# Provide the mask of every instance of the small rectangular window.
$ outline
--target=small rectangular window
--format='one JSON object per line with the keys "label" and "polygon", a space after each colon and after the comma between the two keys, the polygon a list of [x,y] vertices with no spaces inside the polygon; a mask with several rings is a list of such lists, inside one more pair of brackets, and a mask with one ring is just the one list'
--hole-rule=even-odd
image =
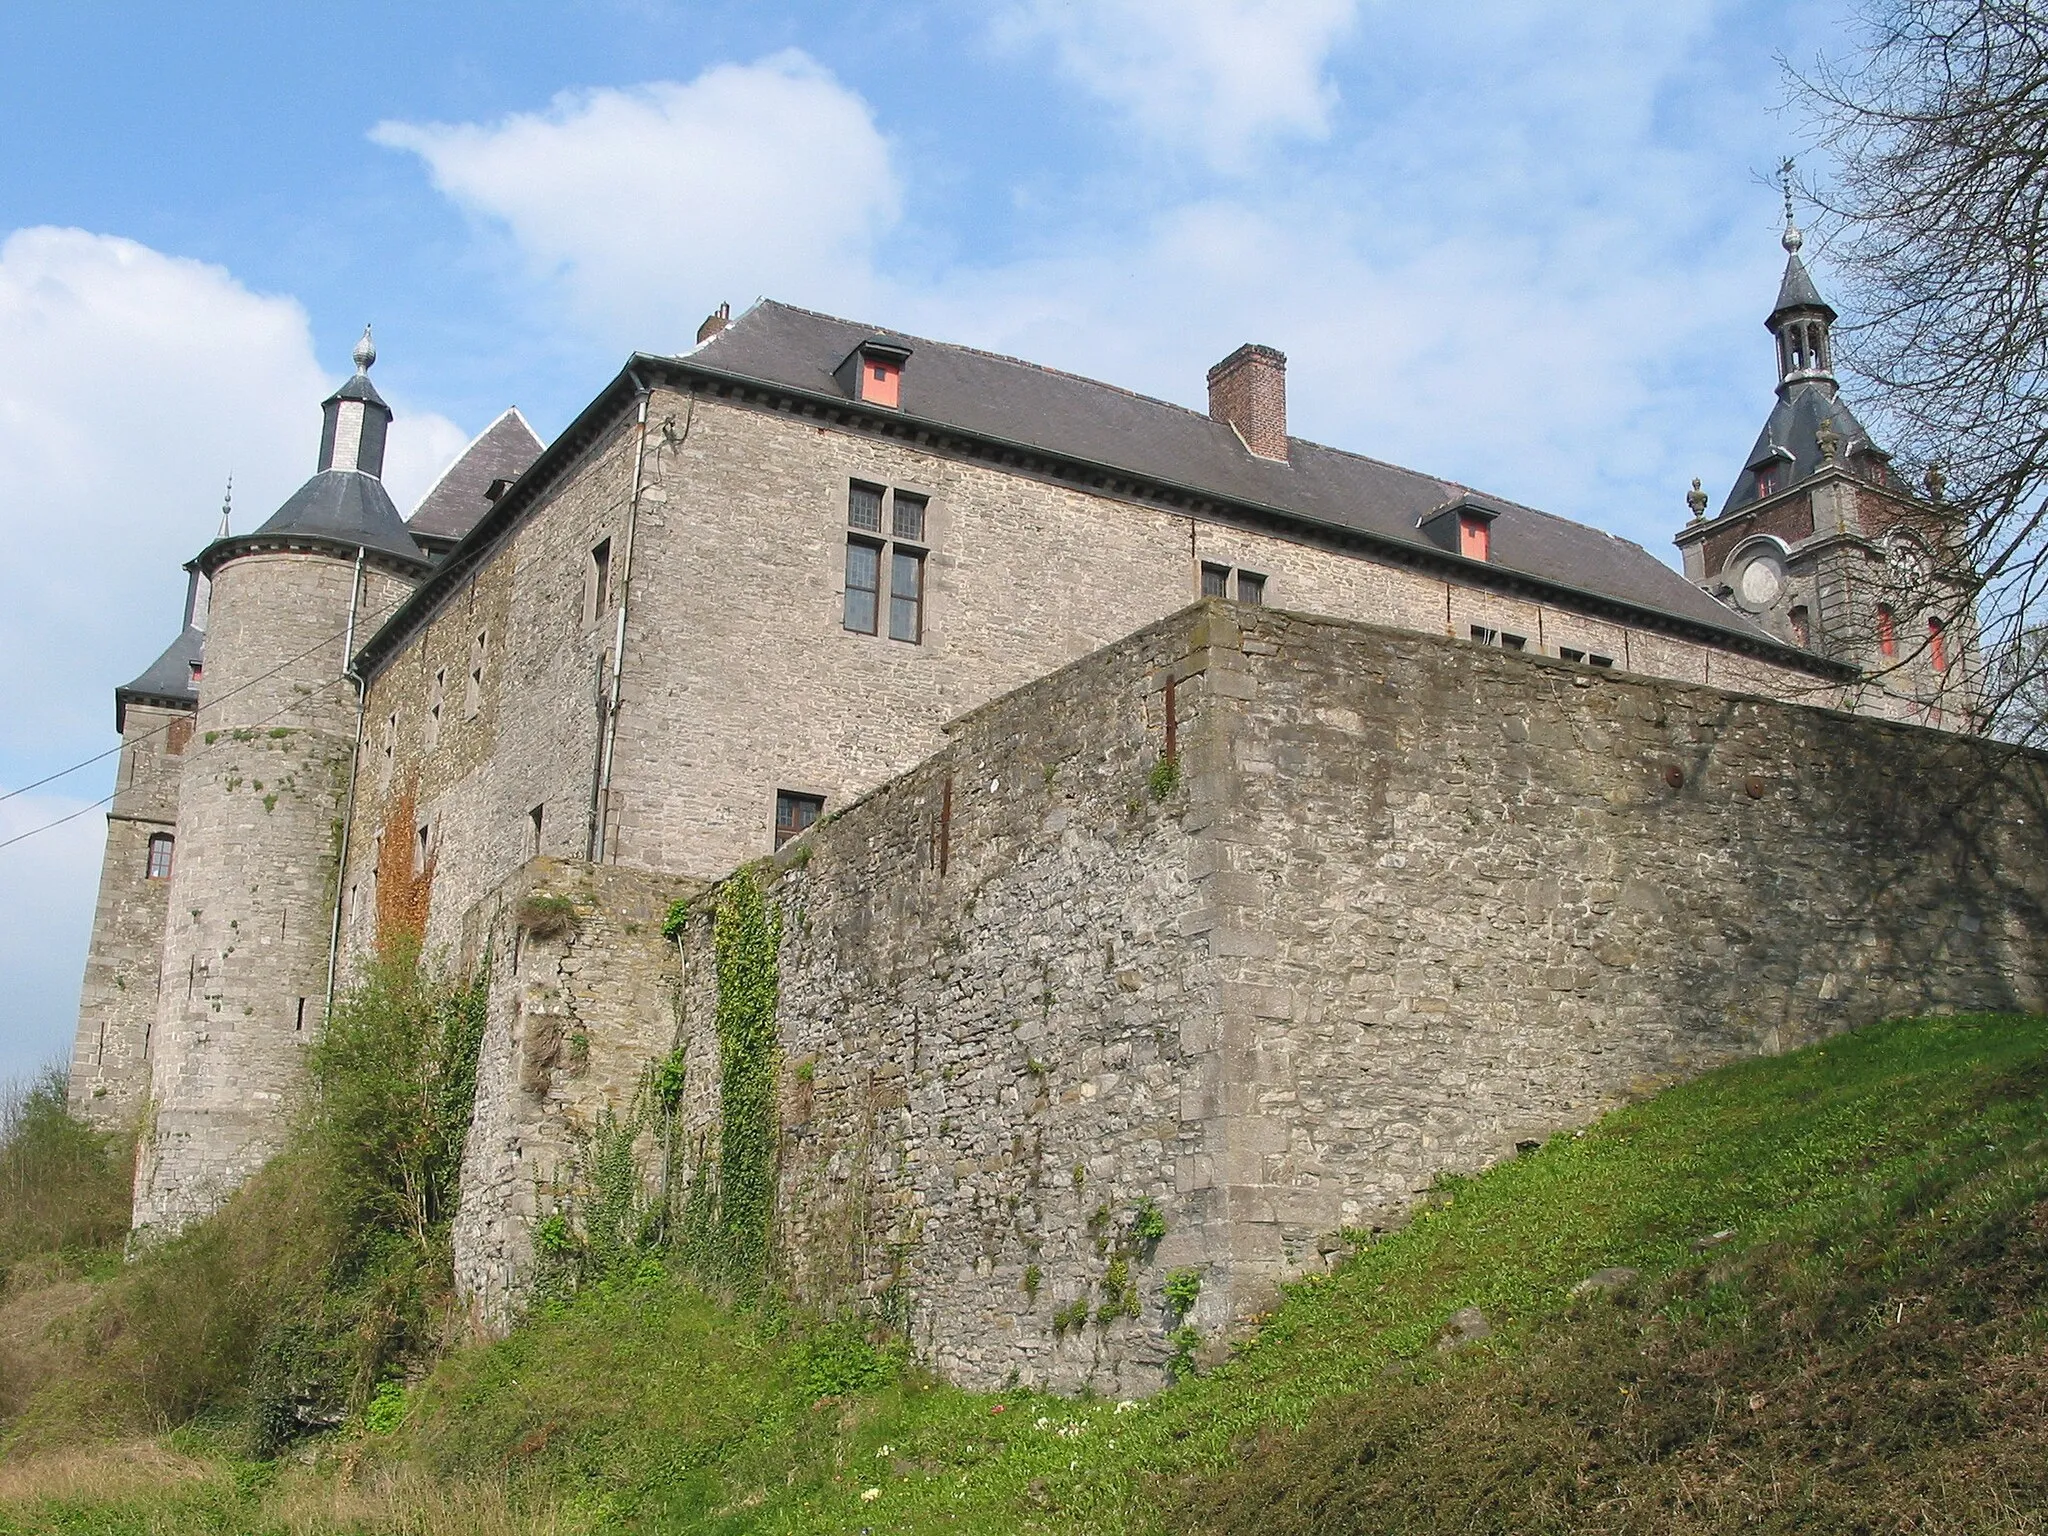
{"label": "small rectangular window", "polygon": [[922,641],[922,623],[924,559],[921,554],[898,547],[893,553],[890,592],[890,638],[917,644]]}
{"label": "small rectangular window", "polygon": [[1470,628],[1470,638],[1475,642],[1488,645],[1496,643],[1497,635],[1495,630],[1473,624]]}
{"label": "small rectangular window", "polygon": [[171,834],[159,833],[149,836],[147,847],[146,878],[153,880],[166,880],[171,876],[173,856],[174,839]]}
{"label": "small rectangular window", "polygon": [[846,554],[843,628],[852,632],[873,635],[877,630],[881,546],[862,540],[849,539]]}
{"label": "small rectangular window", "polygon": [[590,553],[587,576],[586,610],[589,621],[594,622],[608,612],[610,592],[611,539],[606,538],[593,547]]}
{"label": "small rectangular window", "polygon": [[1201,567],[1201,595],[1205,598],[1227,598],[1230,567],[1204,562]]}
{"label": "small rectangular window", "polygon": [[892,534],[894,538],[921,543],[925,541],[927,498],[897,490],[892,497]]}
{"label": "small rectangular window", "polygon": [[777,796],[774,835],[774,846],[778,848],[816,823],[822,811],[823,803],[822,797],[779,790]]}
{"label": "small rectangular window", "polygon": [[1588,664],[1594,667],[1611,668],[1615,665],[1613,658],[1596,654],[1589,654],[1586,659]]}
{"label": "small rectangular window", "polygon": [[848,521],[850,527],[869,532],[880,532],[882,524],[882,488],[859,482],[852,482],[849,494]]}
{"label": "small rectangular window", "polygon": [[1561,659],[1575,663],[1585,663],[1587,654],[1581,650],[1560,646],[1558,653]]}
{"label": "small rectangular window", "polygon": [[1265,576],[1241,570],[1237,573],[1237,598],[1242,603],[1258,605],[1263,604],[1266,581]]}
{"label": "small rectangular window", "polygon": [[1527,639],[1523,636],[1503,632],[1500,636],[1500,644],[1505,650],[1520,651],[1526,649]]}

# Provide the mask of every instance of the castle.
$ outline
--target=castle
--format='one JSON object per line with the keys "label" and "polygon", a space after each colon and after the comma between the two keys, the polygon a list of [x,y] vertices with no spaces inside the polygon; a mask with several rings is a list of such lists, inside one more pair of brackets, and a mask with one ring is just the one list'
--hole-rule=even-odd
{"label": "castle", "polygon": [[[766,855],[781,924],[779,1247],[816,1294],[906,1292],[926,1352],[963,1378],[1142,1387],[1157,1379],[1161,1304],[1137,1283],[1085,1343],[1052,1313],[1102,1288],[1100,1222],[1136,1200],[1168,1214],[1159,1256],[1205,1273],[1196,1321],[1225,1328],[1325,1252],[1328,1233],[1396,1216],[1437,1171],[1479,1164],[1645,1083],[1907,1006],[2039,1006],[2044,972],[2038,763],[1973,738],[1978,660],[1966,606],[1946,578],[1939,487],[1907,489],[1835,391],[1826,305],[1787,226],[1775,406],[1743,474],[1714,518],[1696,481],[1679,572],[1601,530],[1288,434],[1284,356],[1247,344],[1209,371],[1207,415],[1027,363],[771,303],[708,319],[687,355],[636,355],[549,446],[508,410],[403,518],[378,479],[391,413],[372,384],[368,333],[325,413],[315,476],[253,533],[224,533],[193,560],[182,634],[115,702],[123,746],[70,1084],[81,1113],[145,1127],[134,1196],[137,1228],[168,1232],[212,1208],[276,1148],[306,1045],[354,962],[395,922],[461,962],[498,956],[456,1238],[458,1281],[486,1316],[508,1317],[532,1258],[531,1228],[577,1129],[671,1047],[691,1062],[684,1118],[699,1138],[718,1116],[706,916],[665,937],[661,914]],[[580,919],[567,935],[522,931],[521,901],[542,889],[571,897]]]}

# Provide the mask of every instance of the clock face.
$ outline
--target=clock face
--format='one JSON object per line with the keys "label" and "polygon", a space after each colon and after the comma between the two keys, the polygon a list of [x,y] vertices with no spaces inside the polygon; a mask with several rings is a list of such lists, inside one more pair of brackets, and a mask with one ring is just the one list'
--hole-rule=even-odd
{"label": "clock face", "polygon": [[1759,555],[1745,564],[1736,583],[1737,594],[1742,605],[1752,610],[1760,610],[1770,607],[1778,598],[1784,588],[1784,572],[1778,561],[1769,555]]}

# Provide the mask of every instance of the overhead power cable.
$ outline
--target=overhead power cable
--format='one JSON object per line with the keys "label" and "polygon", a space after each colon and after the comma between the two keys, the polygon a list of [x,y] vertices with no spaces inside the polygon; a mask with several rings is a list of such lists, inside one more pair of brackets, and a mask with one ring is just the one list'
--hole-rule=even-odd
{"label": "overhead power cable", "polygon": [[[323,638],[305,650],[288,658],[274,667],[222,693],[208,703],[211,707],[258,683],[265,681],[348,634],[346,627]],[[32,782],[0,793],[0,803],[70,775],[120,752],[130,743],[125,739],[114,746]],[[375,610],[357,616],[358,625],[388,614],[404,601],[402,597]],[[137,743],[167,731],[172,721],[132,738]]]}

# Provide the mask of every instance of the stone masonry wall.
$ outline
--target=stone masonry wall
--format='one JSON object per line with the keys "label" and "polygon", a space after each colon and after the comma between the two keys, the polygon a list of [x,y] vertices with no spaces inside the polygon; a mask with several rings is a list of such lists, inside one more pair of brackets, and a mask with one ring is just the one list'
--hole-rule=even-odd
{"label": "stone masonry wall", "polygon": [[[1196,1326],[1225,1332],[1271,1303],[1275,1282],[1323,1263],[1337,1229],[1396,1222],[1440,1172],[1473,1170],[1638,1093],[1717,1064],[1908,1010],[2041,1007],[2048,989],[2048,777],[2039,758],[1947,735],[1275,610],[1206,603],[957,721],[940,753],[791,844],[766,869],[781,925],[778,1269],[797,1293],[820,1303],[857,1297],[907,1319],[920,1355],[956,1380],[1133,1392],[1159,1384],[1169,1326],[1160,1289],[1174,1267],[1202,1272]],[[717,1116],[711,902],[692,908],[675,1022],[688,1056],[685,1147],[715,1157]],[[1156,1245],[1133,1241],[1133,1221],[1150,1200],[1167,1228]],[[639,1071],[672,1021],[643,1010]],[[1167,679],[1172,678],[1176,775],[1154,775],[1167,750]],[[1130,1310],[1112,1283],[1121,1257],[1133,1284]],[[498,1271],[516,1294],[519,1263],[508,1245]]]}
{"label": "stone masonry wall", "polygon": [[[1524,637],[1532,649],[1610,655],[1618,668],[1837,703],[1833,686],[1725,651],[1254,530],[1232,527],[730,400],[657,389],[651,396],[635,524],[636,426],[624,415],[371,682],[344,893],[348,953],[369,942],[376,839],[428,827],[435,866],[429,945],[454,944],[465,914],[532,854],[584,858],[591,844],[609,667],[630,533],[634,573],[624,640],[617,745],[601,860],[710,878],[770,849],[777,791],[817,794],[834,810],[938,750],[945,722],[1179,608],[1197,595],[1205,562],[1265,575],[1267,602],[1462,637],[1475,625]],[[842,623],[848,488],[856,480],[928,496],[925,625],[921,644],[847,632]],[[588,587],[591,549],[605,539],[613,552],[607,613],[596,615]],[[477,635],[486,636],[480,702],[469,712],[466,681]],[[432,747],[427,722],[438,676],[444,703]]]}
{"label": "stone masonry wall", "polygon": [[106,1129],[131,1129],[149,1094],[148,1046],[158,1006],[169,880],[148,878],[150,838],[174,834],[181,774],[193,727],[191,711],[130,704],[126,710],[96,907],[69,1076],[69,1096],[74,1111]]}
{"label": "stone masonry wall", "polygon": [[[630,1115],[642,1070],[676,1041],[680,956],[661,930],[672,902],[701,893],[698,882],[542,857],[532,861],[471,909],[460,948],[465,968],[490,964],[489,1011],[479,1059],[476,1113],[465,1149],[461,1197],[453,1233],[457,1286],[482,1321],[501,1328],[511,1319],[521,1283],[532,1274],[534,1223],[559,1204],[564,1184],[574,1184],[578,1143],[604,1109]],[[520,917],[533,896],[568,897],[578,916],[566,931],[536,933]]]}

